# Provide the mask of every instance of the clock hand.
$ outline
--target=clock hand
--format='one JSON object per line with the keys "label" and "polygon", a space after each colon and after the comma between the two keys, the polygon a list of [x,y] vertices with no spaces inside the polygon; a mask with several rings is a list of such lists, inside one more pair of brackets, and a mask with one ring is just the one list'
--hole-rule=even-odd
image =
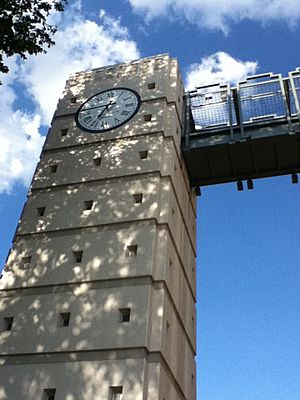
{"label": "clock hand", "polygon": [[105,105],[104,109],[98,114],[97,119],[100,119],[105,112],[108,111],[109,106],[112,105],[117,104],[111,100],[107,105]]}
{"label": "clock hand", "polygon": [[105,107],[107,105],[98,105],[96,106],[91,107],[93,106],[90,107],[84,108],[83,107],[82,112],[83,112],[99,108]]}
{"label": "clock hand", "polygon": [[99,114],[98,113],[97,119],[100,119],[101,117],[108,108],[108,106],[107,104]]}

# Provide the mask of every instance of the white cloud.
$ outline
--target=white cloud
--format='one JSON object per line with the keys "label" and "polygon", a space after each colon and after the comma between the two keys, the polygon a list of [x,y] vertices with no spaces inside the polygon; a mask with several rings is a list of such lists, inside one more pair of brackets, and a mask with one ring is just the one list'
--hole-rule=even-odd
{"label": "white cloud", "polygon": [[[19,64],[15,59],[9,58],[10,73],[1,77],[3,84],[0,88],[1,123],[0,128],[0,192],[10,192],[17,180],[28,186],[38,159],[44,139],[40,132],[41,126],[49,124],[59,97],[63,90],[66,81],[71,73],[87,69],[138,58],[139,53],[135,42],[130,39],[127,29],[121,25],[120,21],[109,16],[101,10],[99,16],[99,24],[83,18],[79,10],[80,2],[76,2],[72,9],[67,12],[63,20],[60,14],[54,15],[54,23],[61,21],[61,26],[55,37],[56,45],[48,51],[46,55],[39,55]],[[16,91],[14,84],[15,81],[24,86],[33,105],[34,112],[26,112],[16,108],[15,104],[26,103],[20,90]]]}
{"label": "white cloud", "polygon": [[14,182],[19,181],[27,185],[30,181],[31,176],[37,161],[44,138],[39,134],[38,129],[40,125],[40,117],[37,115],[31,115],[25,112],[18,110],[13,110],[14,101],[18,98],[16,94],[12,88],[13,80],[17,77],[18,67],[15,59],[9,59],[7,63],[10,69],[10,73],[0,77],[3,84],[0,88],[1,93],[0,100],[1,117],[0,132],[0,192],[10,192]]}
{"label": "white cloud", "polygon": [[198,86],[207,85],[215,83],[227,83],[236,84],[237,81],[241,80],[247,76],[255,74],[257,70],[258,66],[257,62],[243,61],[234,58],[228,54],[221,51],[207,57],[201,59],[200,63],[192,64],[189,68],[186,75],[186,86],[187,90],[191,90]]}
{"label": "white cloud", "polygon": [[58,97],[62,92],[66,81],[69,75],[73,72],[99,67],[124,61],[138,58],[139,54],[136,43],[130,40],[127,29],[121,25],[119,20],[107,16],[105,12],[101,9],[99,16],[101,24],[76,16],[62,29],[56,34],[55,39],[56,45],[49,50],[46,56],[40,55],[31,58],[24,65],[23,69],[22,80],[25,84],[29,93],[38,105],[43,123],[49,123],[55,109],[57,103]]}
{"label": "white cloud", "polygon": [[273,21],[286,21],[290,26],[299,22],[300,14],[299,0],[221,0],[154,0],[150,1],[146,0],[128,0],[135,11],[144,14],[148,20],[163,16],[173,17],[175,16],[179,18],[185,17],[189,22],[209,28],[214,29],[220,29],[227,33],[229,25],[246,19],[262,22],[263,23]]}

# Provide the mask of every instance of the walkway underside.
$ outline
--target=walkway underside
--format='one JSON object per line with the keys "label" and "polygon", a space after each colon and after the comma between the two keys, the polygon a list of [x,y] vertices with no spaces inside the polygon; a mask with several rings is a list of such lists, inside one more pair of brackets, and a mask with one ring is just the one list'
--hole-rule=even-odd
{"label": "walkway underside", "polygon": [[229,132],[220,131],[217,133],[206,135],[198,135],[190,136],[190,145],[188,148],[182,147],[184,157],[192,186],[200,186],[251,179],[261,178],[295,173],[300,172],[300,128],[297,124],[297,130],[292,134],[286,133],[286,124],[282,125],[279,124],[275,127],[249,129],[245,131],[252,137],[243,141],[230,142],[230,137]]}
{"label": "walkway underside", "polygon": [[184,134],[182,140],[182,150],[192,186],[200,186],[289,174],[294,174],[300,172],[300,67],[289,74],[289,78],[282,79],[281,75],[267,74],[250,77],[243,81],[238,83],[236,88],[232,88],[228,85],[216,84],[197,88],[185,95],[185,117]]}

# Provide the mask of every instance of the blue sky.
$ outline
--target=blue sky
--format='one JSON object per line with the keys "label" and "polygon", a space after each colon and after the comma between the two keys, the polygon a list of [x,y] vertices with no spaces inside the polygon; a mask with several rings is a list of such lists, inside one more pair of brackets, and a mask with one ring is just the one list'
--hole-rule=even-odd
{"label": "blue sky", "polygon": [[[68,75],[73,72],[160,53],[169,53],[178,59],[186,86],[191,87],[220,80],[233,82],[249,74],[271,72],[286,74],[300,65],[299,49],[300,27],[300,0],[229,0],[204,2],[199,0],[92,0],[79,2],[70,0],[70,6],[64,15],[53,15],[53,22],[58,23],[57,44],[48,54],[30,58],[25,63],[15,58],[9,60],[11,71],[9,75],[3,76],[0,99],[0,263],[4,263],[51,117]],[[255,181],[253,191],[237,192],[234,183],[204,188],[198,202],[198,315],[198,374],[197,378],[198,400],[299,400],[300,386],[300,298],[299,294],[300,274],[299,270],[300,258],[300,198],[299,185],[291,185],[289,176]]]}

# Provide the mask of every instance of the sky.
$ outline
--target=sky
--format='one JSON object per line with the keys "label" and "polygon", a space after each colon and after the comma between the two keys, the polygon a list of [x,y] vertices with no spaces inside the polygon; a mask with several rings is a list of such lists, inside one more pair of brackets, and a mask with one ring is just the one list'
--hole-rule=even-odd
{"label": "sky", "polygon": [[[299,47],[300,29],[300,0],[150,0],[70,0],[66,13],[53,15],[50,20],[59,27],[55,37],[56,45],[46,54],[30,57],[25,62],[13,57],[8,59],[10,73],[1,76],[0,101],[0,270],[4,264],[31,180],[55,107],[70,73],[163,53],[178,58],[186,89],[217,82],[235,82],[249,75],[268,72],[281,73],[285,76],[300,65]],[[300,400],[300,271],[300,206],[299,185],[292,185],[288,176],[254,181],[254,190],[237,191],[234,183],[203,188],[197,206],[197,286],[198,290],[197,307],[197,386],[198,400]]]}

